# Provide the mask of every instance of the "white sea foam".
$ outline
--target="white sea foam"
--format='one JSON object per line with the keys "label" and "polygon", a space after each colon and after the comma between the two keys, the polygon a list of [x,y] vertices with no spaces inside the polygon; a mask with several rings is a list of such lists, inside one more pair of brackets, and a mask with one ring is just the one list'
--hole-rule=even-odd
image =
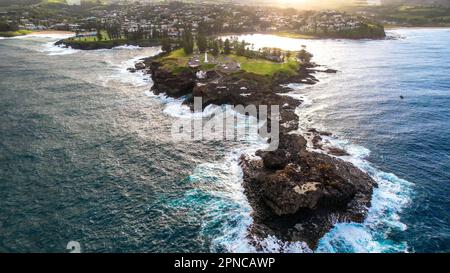
{"label": "white sea foam", "polygon": [[351,155],[349,156],[351,157],[346,156],[342,157],[351,161],[353,157],[354,158],[362,160],[366,158],[370,155],[370,150],[364,147],[359,145],[353,144],[347,140],[340,139],[336,137],[328,136],[322,136],[323,141],[324,143],[323,147],[332,147],[339,148],[344,150]]}
{"label": "white sea foam", "polygon": [[[260,137],[248,136],[245,142],[240,143],[239,147],[230,152],[223,158],[196,166],[189,178],[190,182],[195,185],[195,189],[187,192],[180,203],[184,204],[188,203],[192,210],[200,210],[205,213],[203,217],[200,234],[206,238],[210,238],[214,234],[211,246],[211,251],[243,252],[256,251],[247,238],[248,234],[248,229],[253,222],[251,215],[252,209],[245,195],[242,184],[243,174],[239,164],[239,159],[242,154],[254,155],[255,151],[268,147],[267,141]],[[165,95],[157,95],[158,99],[165,105],[164,113],[173,117],[181,119],[199,119],[208,118],[225,110],[226,106],[208,105],[203,112],[196,113],[191,111],[190,107],[183,104],[185,98],[172,98]],[[246,125],[259,126],[257,122],[246,123],[245,119],[256,119],[252,116],[237,120],[244,124],[237,124],[237,127]],[[148,96],[155,96],[149,93]],[[253,129],[248,132],[255,132]]]}
{"label": "white sea foam", "polygon": [[[251,156],[258,150],[267,147],[266,142],[259,140],[242,149],[237,149],[222,162],[215,165],[205,164],[209,166],[208,171],[199,172],[195,171],[193,175],[200,173],[203,177],[207,177],[211,175],[216,175],[219,170],[226,170],[226,174],[221,177],[217,181],[225,188],[214,194],[226,195],[225,202],[232,203],[237,209],[225,211],[218,209],[207,210],[216,212],[211,221],[214,222],[215,218],[227,217],[225,223],[221,228],[221,234],[213,239],[211,249],[212,252],[225,251],[235,253],[246,253],[250,252],[271,253],[278,253],[282,252],[289,253],[305,253],[312,252],[305,242],[285,242],[274,236],[270,236],[264,239],[253,237],[249,233],[249,227],[254,223],[251,215],[252,209],[249,204],[242,185],[243,174],[241,169],[238,164],[240,155],[245,154]],[[222,206],[222,202],[214,202],[211,206]],[[258,249],[254,246],[257,241]],[[200,169],[206,166],[201,164]]]}
{"label": "white sea foam", "polygon": [[156,95],[152,92],[150,90],[146,90],[144,93],[146,96],[151,97],[156,97]]}
{"label": "white sea foam", "polygon": [[286,87],[292,89],[292,92],[284,93],[280,93],[279,95],[291,97],[295,99],[300,100],[302,101],[302,105],[303,107],[312,105],[312,100],[303,94],[302,92],[306,89],[312,87],[309,85],[302,84],[296,83],[292,83],[284,85],[281,86]]}
{"label": "white sea foam", "polygon": [[172,117],[188,119],[194,119],[207,118],[212,116],[213,114],[221,112],[223,108],[219,106],[215,105],[209,105],[201,112],[195,112],[191,111],[190,107],[184,104],[185,97],[178,98],[174,98],[167,96],[161,93],[158,97],[165,107],[163,112],[168,115]]}
{"label": "white sea foam", "polygon": [[123,46],[119,46],[112,48],[115,50],[137,50],[142,49],[142,48],[138,46],[128,45],[121,45]]}
{"label": "white sea foam", "polygon": [[290,97],[300,101],[302,101],[302,105],[305,106],[313,105],[312,104],[312,100],[302,94],[298,93],[298,91],[293,91],[295,92],[284,93],[278,94],[280,95]]}
{"label": "white sea foam", "polygon": [[163,112],[168,115],[173,117],[177,117],[180,118],[185,117],[187,118],[192,114],[190,108],[186,105],[183,104],[185,98],[177,98],[179,99],[169,97],[161,93],[158,97],[160,100],[165,106],[165,107]]}
{"label": "white sea foam", "polygon": [[148,75],[143,72],[139,71],[138,71],[134,73],[130,73],[125,69],[117,68],[115,74],[108,77],[111,80],[126,84],[133,85],[131,86],[138,87],[146,88],[149,86],[149,82],[151,82],[151,81]]}
{"label": "white sea foam", "polygon": [[[379,187],[374,189],[371,206],[369,210],[368,216],[363,224],[351,223],[339,223],[319,241],[318,252],[405,252],[409,250],[406,242],[395,242],[388,239],[389,233],[395,230],[402,231],[408,227],[402,222],[399,215],[404,208],[409,204],[412,193],[413,184],[400,178],[393,174],[384,172],[379,170],[366,160],[371,151],[364,147],[354,144],[347,140],[336,137],[322,136],[325,147],[336,147],[345,150],[350,156],[342,156],[341,159],[348,161],[369,174],[378,183]],[[303,125],[300,130],[305,134],[304,130],[312,125],[310,121],[302,119]],[[298,111],[305,113],[305,108]],[[326,131],[326,128],[318,128],[318,129]],[[310,106],[300,106],[307,108]]]}
{"label": "white sea foam", "polygon": [[66,39],[75,36],[72,34],[48,34],[42,33],[40,34],[34,34],[23,36],[25,37],[34,38],[32,37],[41,38],[48,38],[56,40]]}
{"label": "white sea foam", "polygon": [[405,180],[399,178],[393,174],[382,172],[373,167],[366,161],[354,157],[350,161],[357,166],[371,174],[380,186],[374,190],[371,207],[370,207],[367,219],[362,224],[350,223],[339,223],[328,233],[320,240],[317,252],[408,252],[408,246],[406,242],[394,242],[388,238],[389,233],[395,230],[400,231],[404,231],[408,227],[401,220],[399,213],[409,204],[412,191],[413,184]]}
{"label": "white sea foam", "polygon": [[73,36],[73,34],[69,34],[43,33],[37,33],[33,34],[23,35],[12,37],[10,38],[13,39],[29,39],[42,38],[51,39],[55,41],[68,38]]}
{"label": "white sea foam", "polygon": [[[137,56],[127,60],[121,62],[116,64],[111,61],[108,62],[113,69],[114,73],[110,74],[106,79],[106,83],[110,81],[119,82],[123,84],[128,84],[134,87],[149,87],[151,82],[150,76],[144,71],[139,70],[133,73],[127,70],[130,68],[134,68],[135,65],[140,59],[147,57],[143,55],[141,56]],[[106,54],[113,54],[113,52],[109,51],[105,51]]]}
{"label": "white sea foam", "polygon": [[[243,173],[239,165],[240,156],[244,154],[250,157],[255,157],[255,151],[268,147],[267,140],[257,136],[255,137],[248,137],[247,141],[231,152],[222,160],[201,164],[195,168],[191,175],[189,180],[210,197],[208,202],[201,204],[202,210],[206,212],[202,225],[201,234],[206,237],[210,237],[212,233],[220,232],[213,237],[211,247],[211,252],[218,252],[223,251],[236,253],[249,252],[297,252],[306,253],[312,250],[303,242],[284,242],[273,235],[263,239],[259,238],[249,238],[249,228],[253,224],[252,209],[244,192],[244,189],[242,185]],[[184,118],[186,117],[195,118],[208,116],[210,112],[220,111],[220,107],[214,106],[209,112],[206,108],[207,113],[202,116],[193,116],[188,107],[184,106],[180,106],[184,100],[176,99],[161,96],[161,99],[170,104],[177,109],[184,108],[181,112],[169,107],[164,111],[168,111],[174,116]],[[249,122],[255,126],[260,126],[257,122]],[[258,248],[253,244],[257,241]],[[253,117],[245,117],[249,119],[256,119]],[[240,122],[247,124],[244,120],[240,120]],[[237,127],[245,125],[243,124],[237,124]],[[217,232],[218,224],[220,228]]]}
{"label": "white sea foam", "polygon": [[156,54],[160,53],[160,48],[156,47],[143,48],[134,46],[122,46],[111,49],[101,49],[83,52],[83,54],[94,54],[96,57],[100,55],[100,59],[107,65],[108,74],[101,78],[101,80],[104,86],[109,86],[112,84],[119,84],[140,89],[148,96],[153,96],[151,92],[148,90],[151,86],[152,81],[150,75],[145,70],[138,70],[133,73],[128,70],[130,68],[134,68],[136,63],[140,62],[143,59]]}
{"label": "white sea foam", "polygon": [[248,234],[248,229],[253,222],[251,215],[252,209],[247,200],[242,183],[243,175],[242,170],[239,165],[239,159],[242,154],[253,155],[256,151],[268,147],[266,141],[256,137],[248,137],[253,141],[247,142],[237,149],[227,154],[225,158],[214,162],[201,164],[195,168],[189,179],[195,183],[198,188],[204,188],[208,195],[214,197],[202,207],[207,213],[202,225],[202,232],[206,236],[210,235],[211,229],[219,223],[223,223],[218,230],[219,234],[213,238],[211,246],[211,251],[216,252],[220,251],[235,252],[255,252],[256,250],[247,238]]}
{"label": "white sea foam", "polygon": [[61,45],[55,45],[54,42],[47,42],[42,49],[39,50],[40,52],[45,53],[50,56],[61,55],[65,55],[74,54],[80,52],[80,50],[73,49],[70,47],[65,47]]}

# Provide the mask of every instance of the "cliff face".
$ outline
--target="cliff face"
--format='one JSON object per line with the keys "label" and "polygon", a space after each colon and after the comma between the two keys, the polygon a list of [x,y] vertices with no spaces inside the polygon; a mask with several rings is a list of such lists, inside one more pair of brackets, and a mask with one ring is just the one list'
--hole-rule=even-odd
{"label": "cliff face", "polygon": [[[252,235],[263,238],[272,235],[287,241],[303,241],[308,243],[311,248],[315,248],[319,239],[338,222],[351,221],[361,222],[365,219],[372,195],[372,191],[376,183],[371,177],[351,164],[322,152],[314,152],[307,149],[307,141],[303,136],[290,133],[298,128],[298,117],[294,111],[302,102],[279,93],[291,91],[281,87],[279,83],[298,82],[313,84],[317,81],[312,74],[316,72],[313,66],[301,68],[296,76],[276,75],[269,77],[242,72],[229,75],[219,75],[213,71],[208,72],[206,78],[198,80],[193,72],[173,73],[165,68],[163,63],[149,59],[144,62],[150,70],[154,84],[153,89],[155,93],[165,92],[169,96],[177,97],[188,95],[187,104],[191,103],[194,96],[201,97],[205,108],[208,104],[255,105],[278,105],[280,109],[280,143],[277,151],[258,151],[255,157],[241,156],[241,166],[244,174],[243,187],[253,210],[254,223],[250,229]],[[323,151],[320,135],[330,135],[312,129],[308,134],[313,139],[314,147]],[[342,155],[346,152],[335,149],[326,152],[337,155]],[[334,69],[321,72],[335,73]],[[258,246],[257,240],[253,243]]]}
{"label": "cliff face", "polygon": [[195,85],[195,74],[193,71],[187,70],[176,74],[164,68],[162,64],[158,62],[150,61],[149,66],[153,81],[153,85],[152,89],[155,94],[164,93],[172,97],[177,98],[191,93]]}

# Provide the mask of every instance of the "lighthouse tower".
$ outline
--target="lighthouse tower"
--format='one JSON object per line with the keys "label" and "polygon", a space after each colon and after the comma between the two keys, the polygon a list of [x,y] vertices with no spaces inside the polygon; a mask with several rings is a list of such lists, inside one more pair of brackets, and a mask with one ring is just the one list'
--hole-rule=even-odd
{"label": "lighthouse tower", "polygon": [[204,62],[207,63],[208,63],[208,56],[206,52],[205,51],[205,55]]}

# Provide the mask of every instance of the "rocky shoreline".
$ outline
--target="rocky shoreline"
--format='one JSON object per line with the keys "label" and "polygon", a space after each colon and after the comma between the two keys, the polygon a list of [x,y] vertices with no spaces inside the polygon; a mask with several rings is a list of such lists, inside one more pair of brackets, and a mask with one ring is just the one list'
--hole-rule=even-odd
{"label": "rocky shoreline", "polygon": [[[253,209],[254,222],[250,229],[250,238],[266,238],[269,234],[285,241],[302,241],[307,243],[311,249],[315,249],[320,238],[338,222],[363,222],[366,217],[376,183],[370,176],[351,164],[336,157],[346,155],[345,151],[333,148],[327,149],[322,145],[322,136],[329,136],[330,133],[310,129],[304,137],[296,132],[299,127],[299,120],[295,110],[303,102],[283,94],[292,90],[281,84],[293,83],[314,84],[318,82],[314,74],[319,73],[337,73],[336,69],[319,70],[317,65],[301,66],[295,75],[276,74],[270,77],[248,73],[242,71],[230,74],[220,74],[215,71],[208,71],[205,78],[198,79],[194,71],[186,70],[176,74],[167,70],[158,57],[148,58],[137,64],[134,70],[144,70],[151,75],[154,83],[152,89],[155,94],[164,93],[171,97],[187,96],[186,104],[192,105],[193,97],[203,97],[203,108],[211,104],[220,105],[278,105],[280,110],[280,145],[277,151],[257,151],[256,156],[242,155],[240,161],[244,176],[243,185],[249,202]],[[315,150],[308,149],[306,136]],[[258,240],[253,240],[255,246],[258,247]]]}
{"label": "rocky shoreline", "polygon": [[66,39],[60,40],[54,43],[57,46],[69,47],[73,49],[84,50],[110,49],[115,48],[113,47],[128,45],[128,46],[151,47],[160,45],[160,43],[155,41],[149,41],[145,40],[139,41],[123,39],[115,40],[92,41],[88,41],[72,40],[70,38]]}

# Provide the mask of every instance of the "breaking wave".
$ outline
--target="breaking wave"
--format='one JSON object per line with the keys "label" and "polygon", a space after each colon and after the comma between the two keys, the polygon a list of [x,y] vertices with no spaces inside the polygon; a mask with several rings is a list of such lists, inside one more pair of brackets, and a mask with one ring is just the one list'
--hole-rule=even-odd
{"label": "breaking wave", "polygon": [[61,45],[55,45],[54,42],[49,42],[44,45],[44,48],[39,50],[40,52],[45,53],[50,56],[61,55],[67,55],[74,54],[80,52],[80,50],[77,50],[70,47],[65,47]]}
{"label": "breaking wave", "polygon": [[121,45],[123,46],[118,46],[113,48],[113,50],[137,50],[142,48],[138,46],[128,45]]}
{"label": "breaking wave", "polygon": [[[408,246],[406,242],[397,242],[389,239],[389,234],[396,231],[404,231],[408,227],[401,220],[399,215],[406,206],[410,203],[414,184],[398,177],[393,174],[384,172],[376,168],[369,162],[365,159],[370,155],[370,150],[362,146],[351,143],[350,141],[333,136],[322,136],[324,147],[336,147],[344,150],[350,155],[338,157],[344,160],[350,162],[362,170],[368,173],[378,184],[378,188],[374,189],[371,206],[366,219],[363,224],[353,223],[339,223],[319,241],[317,252],[408,252]],[[315,111],[319,108],[313,110],[308,108],[314,103],[310,99],[306,99],[309,103],[301,105],[296,113],[300,116],[300,132],[305,134],[307,129],[315,125],[307,116],[313,116]],[[302,88],[298,86],[291,86],[297,96],[299,91],[303,99],[308,97],[302,92]],[[319,125],[320,129],[326,131],[326,129]]]}
{"label": "breaking wave", "polygon": [[396,231],[403,231],[407,229],[406,225],[402,223],[399,214],[410,203],[413,192],[413,183],[404,180],[391,173],[384,172],[374,167],[365,159],[370,153],[368,149],[351,143],[345,140],[340,140],[336,138],[329,137],[324,139],[328,140],[332,146],[341,148],[348,152],[351,156],[340,157],[352,163],[373,177],[378,182],[378,188],[374,189],[371,206],[366,219],[363,224],[351,223],[342,223],[336,224],[334,228],[321,239],[317,251],[320,252],[373,252],[379,253],[390,252],[408,252],[408,246],[406,242],[397,242],[389,239],[389,234]]}

